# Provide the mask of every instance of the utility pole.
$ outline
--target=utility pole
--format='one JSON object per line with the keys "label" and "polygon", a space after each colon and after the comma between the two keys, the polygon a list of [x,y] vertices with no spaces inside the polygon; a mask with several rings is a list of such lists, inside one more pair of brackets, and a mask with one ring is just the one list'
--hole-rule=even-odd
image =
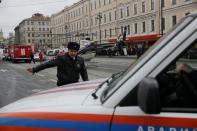
{"label": "utility pole", "polygon": [[99,39],[101,45],[101,25],[102,13],[100,11],[98,15],[97,14],[97,18],[99,21]]}
{"label": "utility pole", "polygon": [[164,0],[160,0],[159,6],[160,8],[160,33],[163,37],[163,25],[164,24],[163,17],[163,12]]}

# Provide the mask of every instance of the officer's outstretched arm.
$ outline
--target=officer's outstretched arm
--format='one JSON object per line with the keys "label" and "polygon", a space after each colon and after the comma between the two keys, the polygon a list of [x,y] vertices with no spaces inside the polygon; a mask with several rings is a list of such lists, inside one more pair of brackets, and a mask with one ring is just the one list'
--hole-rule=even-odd
{"label": "officer's outstretched arm", "polygon": [[37,66],[33,68],[32,67],[32,72],[35,73],[45,69],[48,68],[54,67],[58,65],[59,63],[59,59],[57,58],[55,59],[53,59],[49,61],[45,62],[44,63]]}

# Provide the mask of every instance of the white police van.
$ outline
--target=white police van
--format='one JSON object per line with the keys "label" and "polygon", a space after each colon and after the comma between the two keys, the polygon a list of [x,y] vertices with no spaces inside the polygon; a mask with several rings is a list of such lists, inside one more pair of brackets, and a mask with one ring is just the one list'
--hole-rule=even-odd
{"label": "white police van", "polygon": [[177,74],[175,68],[176,64],[181,63],[186,63],[195,69],[197,65],[196,60],[184,58],[186,51],[192,48],[197,48],[197,14],[182,19],[180,23],[169,32],[156,43],[132,65],[128,69],[123,72],[118,73],[107,79],[84,82],[74,84],[66,85],[61,88],[56,88],[38,93],[10,104],[0,109],[0,130],[3,131],[197,131],[197,92],[196,81],[191,82],[191,80],[187,73]]}

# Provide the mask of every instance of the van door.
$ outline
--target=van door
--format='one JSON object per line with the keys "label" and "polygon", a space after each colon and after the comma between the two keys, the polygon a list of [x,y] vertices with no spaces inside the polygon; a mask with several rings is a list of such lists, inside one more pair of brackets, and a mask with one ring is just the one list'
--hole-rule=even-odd
{"label": "van door", "polygon": [[[197,131],[197,80],[196,82],[197,74],[197,57],[187,57],[194,54],[190,54],[191,50],[197,50],[197,38],[190,44],[189,48],[187,47],[183,50],[186,43],[183,43],[166,58],[156,69],[152,71],[148,77],[152,77],[157,86],[156,87],[159,94],[154,93],[146,95],[146,93],[140,94],[140,88],[152,92],[154,87],[148,85],[149,81],[142,87],[142,80],[120,103],[116,108],[112,122],[112,131],[118,131],[122,130],[127,131],[186,131]],[[177,71],[180,64],[188,65],[188,70],[184,69],[181,73]],[[150,111],[157,106],[158,112]],[[163,69],[160,71],[157,69]],[[151,90],[148,90],[149,88],[150,86]],[[157,102],[159,104],[153,104]],[[156,75],[154,78],[154,73]],[[176,57],[173,56],[176,54]],[[182,52],[178,51],[182,50]]]}
{"label": "van door", "polygon": [[172,110],[167,111],[163,111],[159,114],[146,114],[139,109],[141,108],[134,106],[122,107],[118,106],[120,107],[117,107],[113,118],[111,131],[196,131],[197,129],[197,115],[196,110],[193,112],[186,112],[182,110],[183,111],[180,110],[176,112]]}

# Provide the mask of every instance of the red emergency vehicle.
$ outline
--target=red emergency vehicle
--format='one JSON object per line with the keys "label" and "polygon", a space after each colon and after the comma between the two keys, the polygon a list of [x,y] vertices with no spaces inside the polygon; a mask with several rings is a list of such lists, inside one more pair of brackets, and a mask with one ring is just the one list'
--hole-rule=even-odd
{"label": "red emergency vehicle", "polygon": [[8,46],[8,57],[10,57],[10,60],[13,62],[22,61],[22,60],[26,62],[29,62],[30,61],[30,57],[31,47],[32,49],[31,45],[19,44],[16,44]]}

